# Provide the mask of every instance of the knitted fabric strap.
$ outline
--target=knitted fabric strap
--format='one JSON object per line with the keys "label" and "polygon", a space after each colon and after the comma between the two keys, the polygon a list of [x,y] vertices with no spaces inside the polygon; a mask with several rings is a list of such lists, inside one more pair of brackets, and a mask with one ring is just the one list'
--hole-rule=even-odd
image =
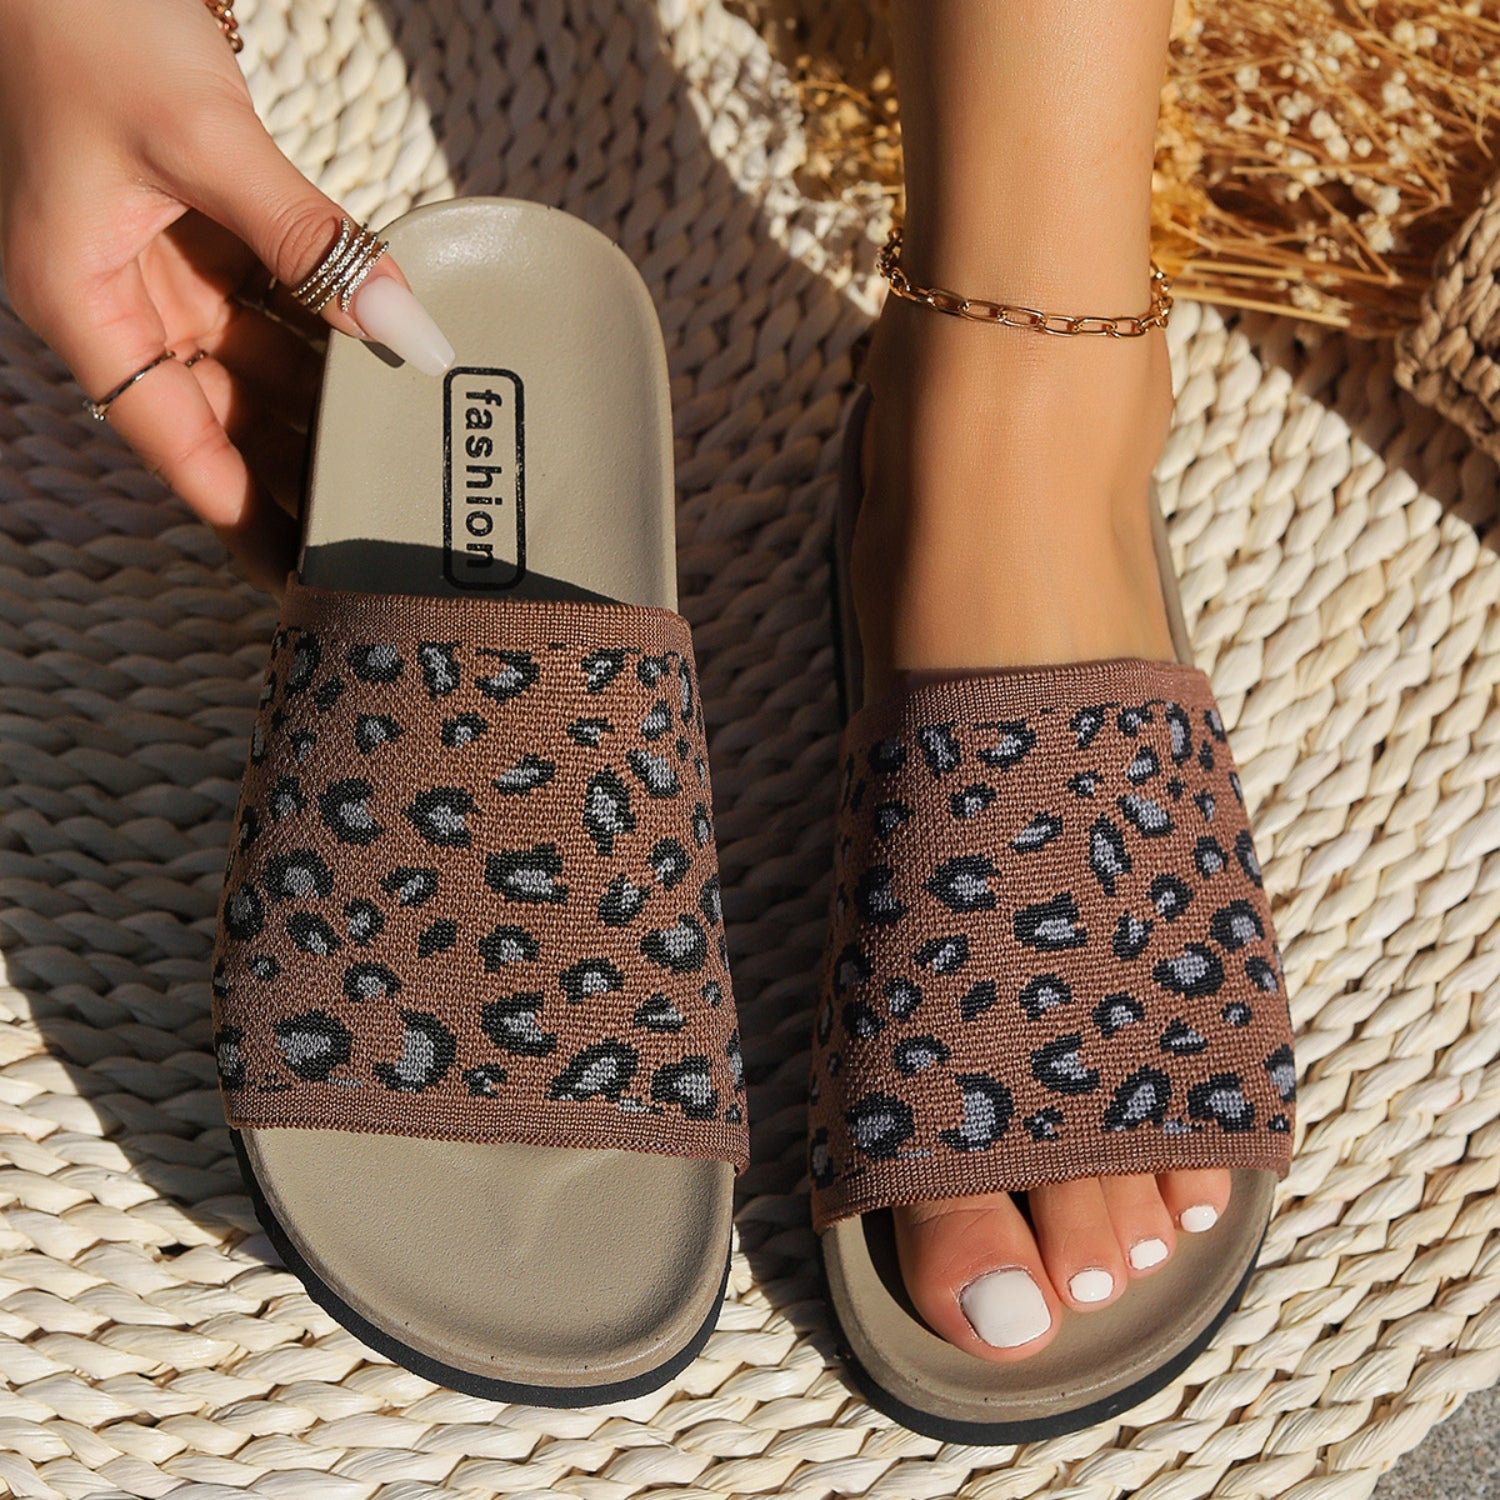
{"label": "knitted fabric strap", "polygon": [[290,586],[266,674],[225,882],[213,983],[219,1072],[230,1125],[328,1127],[449,1139],[628,1149],[747,1162],[743,1079],[723,931],[702,717],[687,622],[668,610],[587,603],[492,602],[320,591]]}
{"label": "knitted fabric strap", "polygon": [[1207,677],[1186,665],[1120,661],[933,683],[860,711],[844,732],[833,913],[815,1027],[810,1165],[817,1227],[882,1206],[979,1192],[1011,1191],[1079,1176],[1213,1166],[1287,1170],[1295,1076],[1281,966],[1236,772]]}

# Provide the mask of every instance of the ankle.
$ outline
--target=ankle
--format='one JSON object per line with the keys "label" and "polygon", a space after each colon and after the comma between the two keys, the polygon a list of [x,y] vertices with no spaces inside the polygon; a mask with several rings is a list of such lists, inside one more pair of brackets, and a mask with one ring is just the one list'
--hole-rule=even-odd
{"label": "ankle", "polygon": [[882,695],[899,679],[916,674],[966,675],[1010,668],[1121,658],[1172,659],[1173,651],[1149,519],[1134,527],[1117,523],[1124,507],[1112,507],[1108,498],[1063,508],[1033,494],[1008,502],[998,486],[989,494],[990,507],[925,506],[905,514],[880,491],[862,507],[851,541],[850,580],[864,654],[867,699]]}
{"label": "ankle", "polygon": [[1170,372],[1165,342],[1159,332],[1138,339],[1062,338],[971,325],[904,302],[886,304],[863,373],[875,397],[865,447],[865,493],[854,538],[851,577],[873,692],[889,684],[892,674],[915,671],[968,671],[1114,656],[1171,656],[1151,531],[1150,477],[1171,423]]}
{"label": "ankle", "polygon": [[1170,430],[1172,403],[1170,363],[1165,338],[1159,330],[1135,339],[1045,336],[1031,332],[978,326],[905,302],[891,300],[878,321],[862,375],[875,397],[866,437],[865,474],[870,500],[909,510],[970,508],[993,522],[1019,524],[1017,509],[1031,505],[1137,533],[1144,519],[1151,475]]}
{"label": "ankle", "polygon": [[986,422],[991,436],[1029,442],[1038,437],[1060,437],[1059,422],[1087,410],[1091,418],[1077,435],[1099,450],[1108,442],[1118,451],[1110,461],[1129,469],[1148,450],[1154,463],[1170,429],[1172,402],[1170,359],[1163,331],[1155,329],[1140,337],[1115,339],[1095,335],[1055,336],[1028,330],[983,326],[890,296],[875,324],[860,376],[880,400],[882,393],[907,406],[925,406],[935,415],[950,407],[952,416],[972,427]]}

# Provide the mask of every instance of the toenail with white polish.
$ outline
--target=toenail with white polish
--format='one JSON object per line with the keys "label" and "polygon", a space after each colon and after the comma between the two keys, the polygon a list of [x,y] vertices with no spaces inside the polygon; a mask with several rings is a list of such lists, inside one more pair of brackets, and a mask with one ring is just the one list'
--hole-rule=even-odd
{"label": "toenail with white polish", "polygon": [[1194,1205],[1184,1210],[1180,1218],[1181,1228],[1192,1233],[1202,1233],[1212,1228],[1219,1218],[1217,1210],[1210,1205]]}
{"label": "toenail with white polish", "polygon": [[1128,1258],[1133,1269],[1146,1270],[1162,1263],[1167,1257],[1169,1252],[1167,1244],[1159,1238],[1152,1237],[1138,1241],[1129,1249]]}
{"label": "toenail with white polish", "polygon": [[1068,1283],[1069,1291],[1073,1300],[1081,1304],[1097,1303],[1107,1300],[1113,1292],[1114,1286],[1113,1278],[1108,1271],[1097,1268],[1088,1268],[1074,1275]]}
{"label": "toenail with white polish", "polygon": [[1051,1317],[1043,1294],[1031,1276],[1022,1268],[1007,1268],[986,1273],[968,1284],[960,1294],[960,1306],[978,1337],[992,1348],[1006,1349],[1021,1346],[1041,1336],[1050,1327]]}

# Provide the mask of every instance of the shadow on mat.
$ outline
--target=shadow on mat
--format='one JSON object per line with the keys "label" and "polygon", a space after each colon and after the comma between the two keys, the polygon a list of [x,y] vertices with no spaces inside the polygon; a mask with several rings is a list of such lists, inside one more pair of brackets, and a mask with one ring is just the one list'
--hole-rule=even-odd
{"label": "shadow on mat", "polygon": [[1353,436],[1379,456],[1389,473],[1402,473],[1475,534],[1477,541],[1491,552],[1500,553],[1500,476],[1493,461],[1479,451],[1459,427],[1434,413],[1396,385],[1394,348],[1389,340],[1363,340],[1335,330],[1263,313],[1240,314],[1235,325],[1265,369],[1282,369],[1292,380],[1294,393],[1344,417]]}
{"label": "shadow on mat", "polygon": [[[490,11],[461,41],[468,67],[448,70],[421,0],[378,0],[409,68],[412,92],[428,103],[459,194],[527,196],[569,210],[618,241],[642,271],[661,315],[671,368],[677,433],[681,610],[693,622],[711,744],[724,895],[750,1092],[756,1162],[740,1185],[739,1239],[760,1290],[801,1332],[825,1333],[806,1209],[802,1144],[807,1035],[825,904],[836,710],[826,597],[827,507],[804,499],[805,516],[787,512],[832,465],[851,349],[867,321],[834,287],[776,249],[757,205],[738,188],[703,138],[697,105],[667,53],[653,6],[568,4],[567,47],[551,44],[530,26],[511,36]],[[0,772],[4,860],[14,878],[0,937],[9,971],[68,1086],[88,1103],[134,1173],[210,1239],[253,1226],[219,1107],[211,1049],[208,973],[220,878],[264,652],[248,653],[244,615],[200,648],[226,654],[245,672],[230,701],[207,713],[188,703],[165,739],[185,740],[206,769],[191,791],[163,781],[149,744],[123,747],[103,782],[91,782],[90,742],[107,713],[55,713],[45,725],[0,732],[0,763],[27,758],[40,732],[69,791],[56,805],[21,806],[13,794],[21,774]],[[758,331],[771,311],[830,331],[809,346],[821,354],[816,409],[796,460],[742,438],[792,402],[782,383],[801,379],[784,346],[767,348]],[[96,818],[74,816],[77,805],[132,797],[171,837],[117,838]],[[815,692],[770,735],[746,735],[744,725],[778,719],[774,703],[791,672],[818,674]],[[789,642],[772,618],[794,589],[811,623]],[[259,639],[269,643],[275,607],[240,587]],[[31,861],[45,861],[60,902],[24,874]],[[766,472],[779,468],[782,501],[768,508]],[[122,637],[117,652],[150,650]]]}

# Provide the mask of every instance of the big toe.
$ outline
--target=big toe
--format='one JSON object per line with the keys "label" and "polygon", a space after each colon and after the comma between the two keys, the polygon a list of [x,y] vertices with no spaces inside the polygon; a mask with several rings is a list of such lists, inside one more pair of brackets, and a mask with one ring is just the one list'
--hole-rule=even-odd
{"label": "big toe", "polygon": [[914,1306],[933,1330],[959,1348],[984,1359],[1003,1362],[1024,1358],[1044,1348],[1056,1332],[1061,1308],[1033,1234],[1019,1208],[1008,1195],[996,1194],[933,1201],[894,1209],[897,1248],[903,1277]]}

